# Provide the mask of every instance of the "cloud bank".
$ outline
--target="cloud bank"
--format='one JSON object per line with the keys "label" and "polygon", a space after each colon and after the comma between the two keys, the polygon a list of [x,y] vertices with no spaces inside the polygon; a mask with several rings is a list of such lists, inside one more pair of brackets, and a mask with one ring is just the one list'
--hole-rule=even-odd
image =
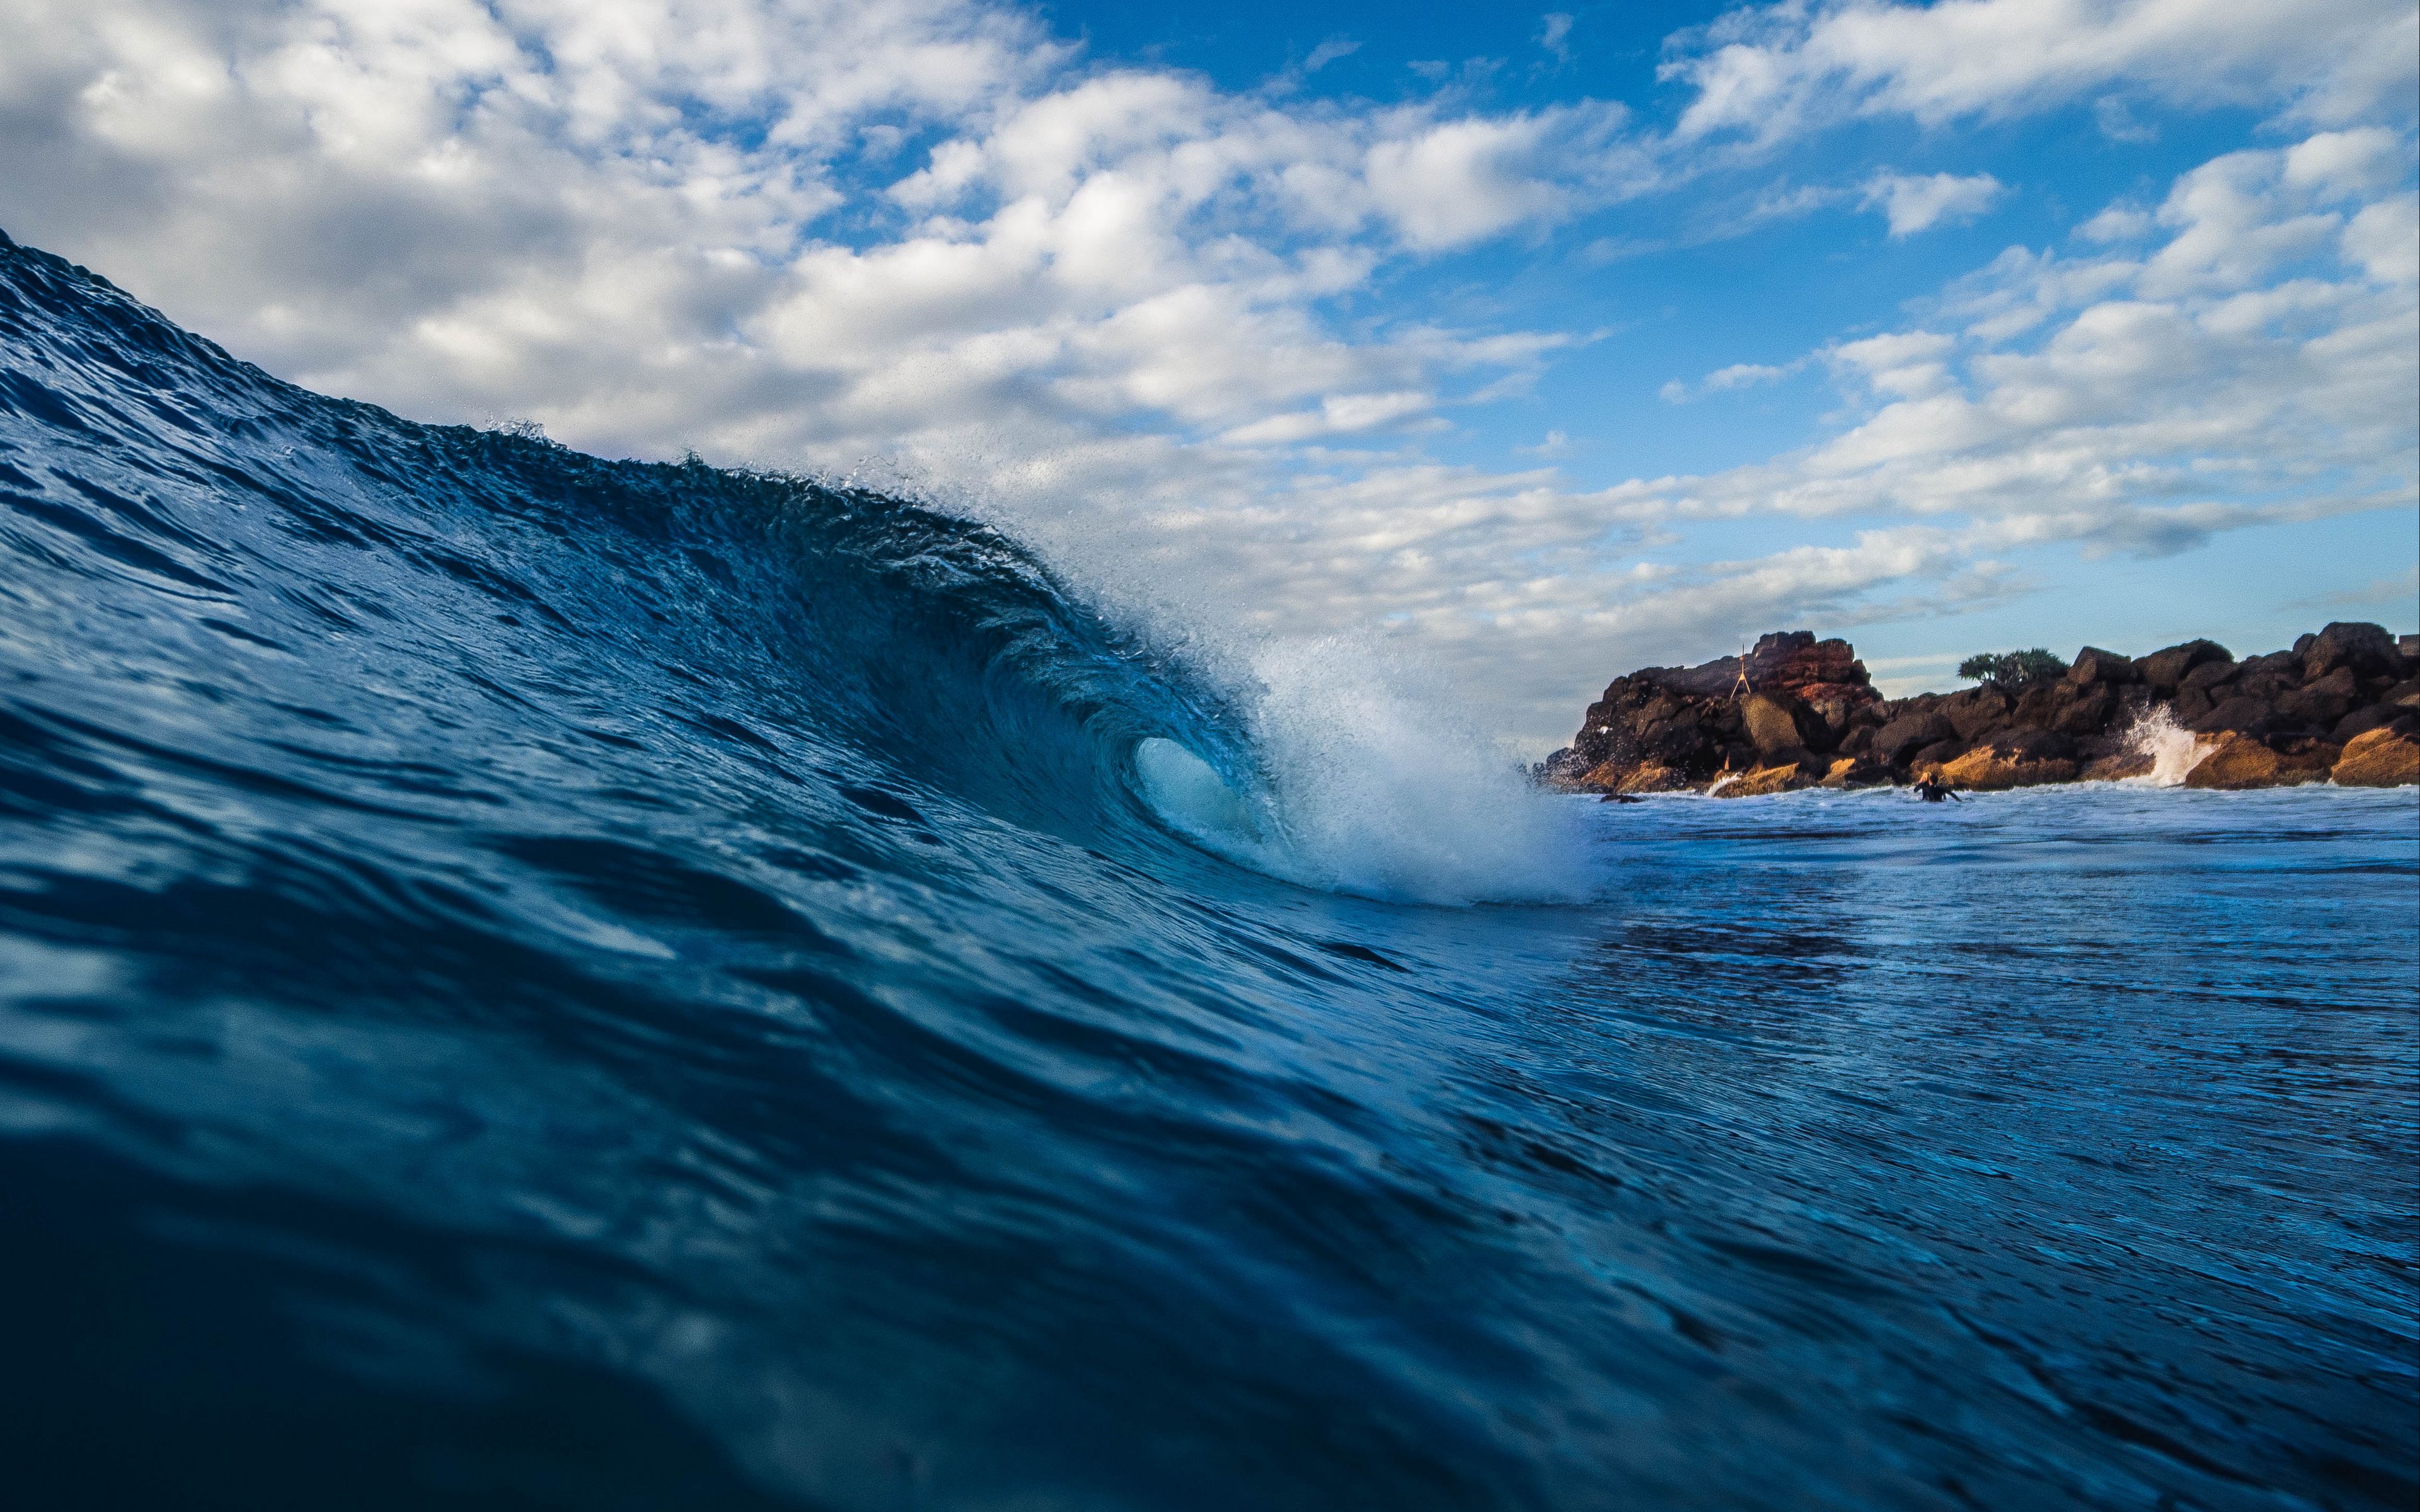
{"label": "cloud bank", "polygon": [[[433,419],[536,418],[557,438],[611,454],[677,455],[888,477],[1012,522],[1104,594],[1295,636],[1378,633],[1419,653],[1507,730],[1540,737],[1567,723],[1575,691],[1624,658],[1789,618],[1835,625],[1986,602],[2024,586],[2009,554],[2055,544],[2085,552],[2175,553],[2233,528],[2395,503],[2412,492],[2415,245],[2409,115],[2412,10],[2403,4],[2193,3],[1765,7],[1673,40],[1663,72],[1683,98],[1667,127],[1606,100],[1495,108],[1450,83],[1387,103],[1223,88],[1196,73],[1093,63],[1021,10],[958,0],[293,0],[239,10],[182,0],[4,0],[11,46],[0,55],[0,211],[12,233],[89,262],[193,327],[295,380]],[[2218,157],[2146,197],[2107,206],[2064,246],[2022,247],[1921,298],[1904,328],[1837,339],[1785,363],[1734,363],[1667,388],[1678,399],[1822,373],[1841,407],[1823,441],[1721,471],[1579,488],[1555,466],[1486,469],[1437,460],[1425,440],[1525,388],[1594,333],[1532,318],[1458,329],[1386,296],[1391,277],[1494,248],[1538,248],[1607,207],[1672,195],[1834,123],[1888,117],[1931,127],[2106,98],[2268,111],[2277,144]],[[1792,214],[1854,196],[1900,239],[1985,215],[2014,192],[1991,174],[1878,170],[1851,190],[1798,192]],[[1803,532],[1800,543],[1727,553],[1708,529],[1756,518]],[[1573,27],[1549,17],[1536,45],[1567,54]],[[1332,39],[1305,71],[1351,54]]]}

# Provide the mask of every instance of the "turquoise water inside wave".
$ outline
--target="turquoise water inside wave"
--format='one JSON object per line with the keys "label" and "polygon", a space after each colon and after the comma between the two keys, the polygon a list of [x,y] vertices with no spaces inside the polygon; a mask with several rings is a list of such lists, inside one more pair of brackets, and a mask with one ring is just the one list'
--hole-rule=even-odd
{"label": "turquoise water inside wave", "polygon": [[1082,608],[1009,539],[877,495],[704,468],[599,462],[530,438],[419,425],[276,383],[55,260],[0,241],[0,1449],[19,1506],[1377,1508],[2408,1506],[2416,1493],[2414,1238],[2420,807],[2412,794],[2064,789],[1926,809],[1890,793],[1610,806],[1509,793],[1412,764],[1357,781],[1337,745]]}

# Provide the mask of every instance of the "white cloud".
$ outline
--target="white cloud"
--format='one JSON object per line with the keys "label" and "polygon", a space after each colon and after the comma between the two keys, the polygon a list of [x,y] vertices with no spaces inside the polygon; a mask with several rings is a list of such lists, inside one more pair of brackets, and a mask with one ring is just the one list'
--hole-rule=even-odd
{"label": "white cloud", "polygon": [[1735,133],[1756,142],[1777,142],[1840,116],[1897,115],[1931,126],[1967,117],[2003,117],[2125,87],[2178,105],[2290,105],[2316,120],[2337,121],[2386,109],[2408,113],[2412,79],[2420,68],[2420,22],[2405,0],[1949,0],[1928,7],[1851,0],[1840,4],[1786,4],[1738,11],[1687,38],[1664,71],[1698,91],[1678,128],[1686,139]]}
{"label": "white cloud", "polygon": [[1357,39],[1340,36],[1325,39],[1315,47],[1306,58],[1303,67],[1306,72],[1315,73],[1329,63],[1339,60],[1358,51],[1362,44]]}
{"label": "white cloud", "polygon": [[[2407,135],[2361,121],[2185,174],[2154,210],[2104,210],[2065,253],[2015,249],[1922,304],[1911,327],[1823,343],[1794,362],[1723,366],[1693,392],[1724,392],[1820,365],[1840,383],[1845,417],[1807,448],[1728,470],[1581,489],[1550,466],[1501,473],[1437,463],[1410,440],[1463,405],[1518,391],[1575,332],[1440,329],[1381,299],[1388,270],[1502,238],[1534,238],[1594,208],[1714,170],[1692,139],[1885,109],[1935,121],[2108,90],[2292,101],[2313,113],[2384,87],[2325,49],[2396,38],[2393,14],[2335,0],[2282,32],[2273,5],[2208,11],[2209,76],[2172,5],[1841,7],[1756,12],[1683,60],[1700,90],[1674,143],[1646,137],[1609,103],[1489,113],[1456,92],[1380,107],[1221,91],[1195,74],[1091,66],[1018,13],[959,0],[298,0],[232,9],[196,0],[12,0],[0,59],[0,144],[10,232],[97,266],[187,324],[296,379],[439,420],[529,415],[574,445],[885,474],[1003,517],[1121,603],[1198,594],[1198,610],[1301,635],[1388,625],[1516,730],[1553,735],[1606,668],[1694,654],[1746,626],[1944,611],[2023,592],[2027,550],[2166,551],[2241,525],[2410,498],[2416,233]],[[1987,206],[1996,181],[1943,175],[1869,186],[1899,236]],[[1720,521],[1776,519],[1796,542],[1759,557],[1724,543]],[[1774,188],[1748,213],[1799,213],[1851,191]],[[1606,447],[1559,424],[1534,455]]]}
{"label": "white cloud", "polygon": [[1881,208],[1886,216],[1890,237],[1900,238],[1924,231],[1946,221],[1968,221],[1985,211],[2003,192],[2003,185],[1989,173],[1962,177],[1947,173],[1916,177],[1885,172],[1869,178],[1862,188],[1863,203],[1869,208]]}
{"label": "white cloud", "polygon": [[1569,62],[1572,54],[1568,40],[1575,19],[1571,13],[1554,12],[1542,16],[1542,29],[1538,39],[1539,46],[1555,56],[1559,62]]}

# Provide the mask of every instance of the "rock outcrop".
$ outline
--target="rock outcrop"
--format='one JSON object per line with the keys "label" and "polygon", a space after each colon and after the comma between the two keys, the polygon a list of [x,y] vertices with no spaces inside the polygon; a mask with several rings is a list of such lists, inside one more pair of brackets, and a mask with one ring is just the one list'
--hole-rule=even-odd
{"label": "rock outcrop", "polygon": [[2148,775],[2156,762],[2138,732],[2160,719],[2193,737],[2200,757],[2185,779],[2190,787],[2230,789],[2335,780],[2344,785],[2394,786],[2420,781],[2420,636],[2393,637],[2377,625],[2340,622],[2299,640],[2291,649],[2239,660],[2222,644],[2199,639],[2134,658],[2098,647],[2083,647],[2063,677],[1884,701],[1850,644],[1802,631],[1764,635],[1747,654],[1689,668],[1646,668],[1615,680],[1587,713],[1576,739],[1536,770],[1541,781],[1565,789],[1625,795],[1690,790],[1739,796],[1816,786],[1854,787],[1935,777],[1955,787],[1981,790]]}

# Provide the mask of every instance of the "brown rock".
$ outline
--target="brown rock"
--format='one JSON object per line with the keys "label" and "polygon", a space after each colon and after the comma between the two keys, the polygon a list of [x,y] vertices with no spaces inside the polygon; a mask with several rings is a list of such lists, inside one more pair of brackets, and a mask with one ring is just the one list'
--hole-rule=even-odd
{"label": "brown rock", "polygon": [[2360,675],[2382,672],[2400,675],[2403,662],[2396,640],[2380,625],[2357,622],[2336,622],[2325,626],[2303,654],[2304,678],[2314,681],[2338,669],[2349,667]]}
{"label": "brown rock", "polygon": [[2246,697],[2229,697],[2206,713],[2189,721],[2188,728],[2197,733],[2249,732],[2263,727],[2272,713],[2269,706],[2257,699]]}
{"label": "brown rock", "polygon": [[1957,729],[1946,716],[1932,712],[1903,713],[1885,724],[1874,734],[1871,749],[1877,757],[1896,764],[1903,758],[1929,746],[1957,738]]}
{"label": "brown rock", "polygon": [[2394,726],[2380,727],[2360,734],[2345,745],[2330,775],[2334,783],[2346,787],[2395,787],[2420,784],[2420,742],[2401,719]]}
{"label": "brown rock", "polygon": [[2280,712],[2303,722],[2326,729],[2344,717],[2361,701],[2361,689],[2352,667],[2340,666],[2299,689],[2283,695],[2276,702]]}
{"label": "brown rock", "polygon": [[2230,791],[2303,784],[2325,780],[2342,748],[2321,742],[2295,742],[2283,751],[2274,744],[2242,733],[2220,733],[2212,749],[2195,765],[2183,782],[2189,788]]}
{"label": "brown rock", "polygon": [[2007,722],[2009,701],[1995,687],[1982,686],[1954,694],[1945,703],[1942,710],[1961,738],[1974,740],[2003,727]]}
{"label": "brown rock", "polygon": [[2113,781],[2146,776],[2153,770],[2154,759],[2151,755],[2130,748],[2122,748],[2085,762],[2078,775],[2078,781]]}
{"label": "brown rock", "polygon": [[1574,785],[1584,791],[1604,792],[1615,791],[1630,772],[1630,768],[1618,761],[1606,761],[1591,768],[1577,778]]}
{"label": "brown rock", "polygon": [[1740,797],[1764,795],[1801,789],[1810,785],[1811,779],[1796,763],[1757,767],[1730,780],[1719,783],[1710,791],[1710,795],[1723,797]]}
{"label": "brown rock", "polygon": [[1686,774],[1673,767],[1651,764],[1637,767],[1621,778],[1612,790],[1618,795],[1624,795],[1679,791],[1690,786]]}
{"label": "brown rock", "polygon": [[2069,682],[2080,687],[2098,685],[2129,685],[2141,682],[2143,676],[2131,659],[2112,652],[2087,645],[2080,651],[2067,675]]}
{"label": "brown rock", "polygon": [[1882,785],[1889,780],[1888,771],[1879,763],[1867,759],[1845,756],[1835,759],[1819,784],[1823,787],[1837,789],[1859,788]]}
{"label": "brown rock", "polygon": [[2144,679],[2156,696],[2173,696],[2185,673],[2197,667],[2211,662],[2233,662],[2232,654],[2217,643],[2204,640],[2196,640],[2156,652],[2139,660],[2136,665]]}
{"label": "brown rock", "polygon": [[2332,729],[2331,738],[2339,743],[2350,743],[2355,736],[2394,722],[2406,712],[2389,704],[2378,703],[2356,709],[2347,715]]}
{"label": "brown rock", "polygon": [[1989,791],[2074,780],[2079,771],[2073,742],[2050,732],[2028,731],[1996,738],[1936,767],[1940,779],[1955,787]]}
{"label": "brown rock", "polygon": [[1971,747],[1971,743],[1954,736],[1921,748],[1906,760],[1905,764],[1912,773],[1929,766],[1938,766],[1965,753]]}
{"label": "brown rock", "polygon": [[1768,757],[1787,749],[1806,747],[1824,733],[1822,723],[1805,705],[1787,694],[1758,692],[1741,700],[1740,712],[1748,736],[1760,753]]}

